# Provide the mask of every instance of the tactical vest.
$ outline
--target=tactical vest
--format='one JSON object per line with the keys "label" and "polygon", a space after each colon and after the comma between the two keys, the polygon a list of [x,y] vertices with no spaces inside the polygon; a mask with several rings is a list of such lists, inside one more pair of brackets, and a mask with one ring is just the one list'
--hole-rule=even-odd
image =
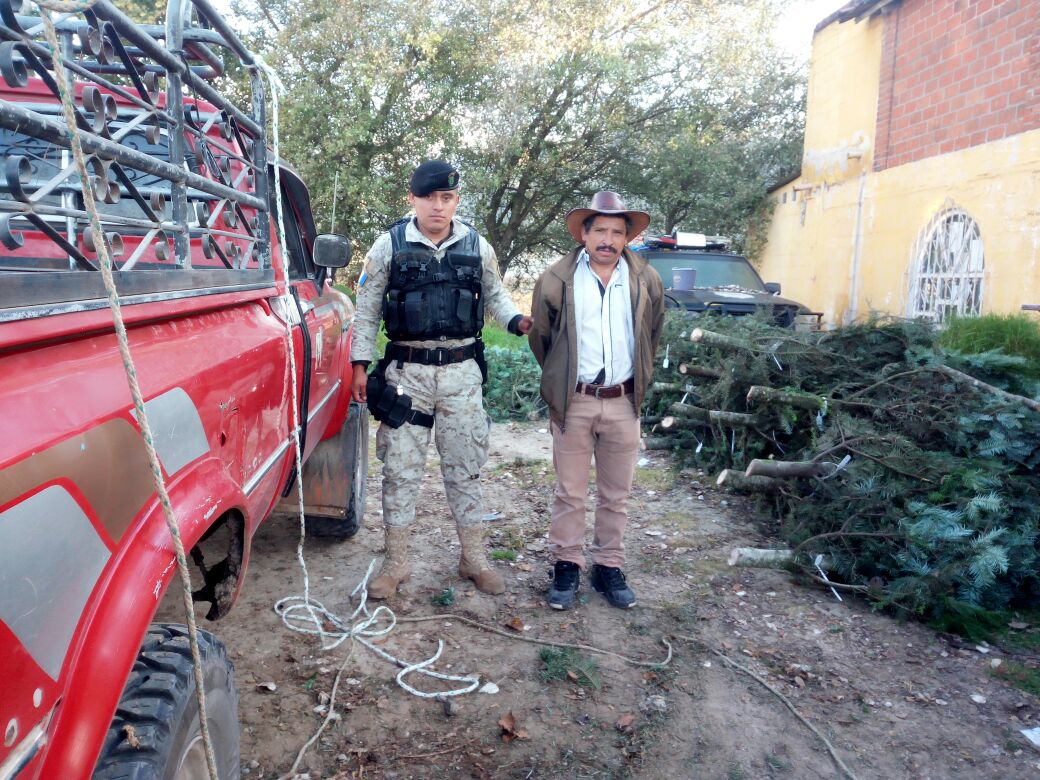
{"label": "tactical vest", "polygon": [[482,269],[478,234],[470,229],[465,237],[450,247],[439,261],[431,248],[421,243],[406,241],[405,232],[409,220],[402,220],[391,226],[392,254],[390,275],[383,304],[383,318],[389,340],[394,341],[476,337],[482,329],[484,318],[481,281]]}

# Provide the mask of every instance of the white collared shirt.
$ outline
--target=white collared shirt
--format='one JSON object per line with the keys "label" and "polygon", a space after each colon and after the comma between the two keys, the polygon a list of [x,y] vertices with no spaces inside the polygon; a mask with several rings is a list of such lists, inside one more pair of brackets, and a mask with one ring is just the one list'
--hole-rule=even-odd
{"label": "white collared shirt", "polygon": [[634,331],[628,266],[622,256],[605,287],[591,268],[587,252],[583,249],[578,255],[574,281],[578,355],[578,382],[592,383],[604,371],[603,385],[617,385],[633,377],[634,368]]}

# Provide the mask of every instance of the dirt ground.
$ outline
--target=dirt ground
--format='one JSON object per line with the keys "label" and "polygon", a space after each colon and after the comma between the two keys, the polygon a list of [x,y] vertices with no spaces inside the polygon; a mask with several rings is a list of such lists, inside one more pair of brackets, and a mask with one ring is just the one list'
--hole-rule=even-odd
{"label": "dirt ground", "polygon": [[[845,777],[823,743],[770,691],[720,658],[722,654],[764,679],[825,737],[857,779],[1032,778],[1040,777],[1040,755],[1019,732],[1038,725],[1040,702],[994,677],[994,665],[1005,660],[998,650],[945,640],[923,626],[898,623],[849,598],[841,602],[827,589],[798,585],[783,571],[727,567],[732,547],[775,545],[743,499],[715,491],[711,476],[673,472],[667,455],[645,453],[630,506],[627,573],[640,603],[631,611],[613,609],[583,582],[581,605],[566,613],[544,606],[550,564],[544,548],[554,478],[546,423],[495,425],[484,481],[490,545],[515,561],[497,561],[509,588],[503,597],[486,597],[456,575],[458,547],[432,447],[419,505],[412,578],[390,605],[400,618],[451,613],[485,623],[521,637],[593,646],[643,661],[662,661],[667,638],[675,652],[668,666],[642,667],[583,651],[552,666],[560,679],[549,679],[539,646],[485,632],[450,618],[398,625],[381,646],[411,662],[428,658],[442,638],[445,652],[434,668],[450,673],[476,673],[499,691],[454,697],[450,715],[444,702],[413,697],[393,682],[398,669],[357,645],[342,675],[335,707],[340,716],[308,751],[296,776],[312,778],[703,778],[707,780]],[[288,631],[272,608],[278,599],[304,590],[296,554],[298,522],[276,515],[257,534],[242,597],[227,618],[208,627],[223,639],[235,664],[240,698],[242,773],[245,778],[276,778],[289,771],[298,750],[317,730],[337,672],[348,655],[348,644],[324,652],[317,639]],[[308,538],[305,550],[312,596],[345,617],[353,611],[348,595],[382,549],[378,462],[372,461],[365,526],[354,539],[334,544]],[[408,681],[424,690],[443,690],[442,683],[413,674]],[[450,607],[430,602],[450,587],[455,597]],[[507,741],[500,721],[511,714],[514,739]],[[177,620],[177,604],[165,604],[166,617]]]}

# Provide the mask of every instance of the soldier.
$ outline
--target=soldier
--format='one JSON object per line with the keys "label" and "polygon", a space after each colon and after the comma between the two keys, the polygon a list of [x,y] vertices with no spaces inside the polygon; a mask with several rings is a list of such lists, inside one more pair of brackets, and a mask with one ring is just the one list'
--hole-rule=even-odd
{"label": "soldier", "polygon": [[[477,338],[483,325],[485,310],[516,336],[528,332],[532,318],[521,315],[501,282],[495,251],[473,228],[454,217],[459,204],[459,172],[443,160],[428,160],[417,167],[410,178],[408,200],[416,216],[399,221],[377,239],[367,255],[358,290],[351,359],[353,367],[352,398],[367,403],[381,424],[377,433],[377,457],[383,461],[382,498],[387,550],[381,569],[368,585],[368,595],[375,599],[389,598],[409,575],[408,546],[431,430],[433,426],[445,489],[462,546],[459,574],[472,580],[484,593],[501,594],[505,588],[502,576],[493,570],[485,557],[479,472],[487,457],[489,422],[482,405],[483,343]],[[366,369],[375,356],[376,335],[382,318],[390,341],[372,380]]]}

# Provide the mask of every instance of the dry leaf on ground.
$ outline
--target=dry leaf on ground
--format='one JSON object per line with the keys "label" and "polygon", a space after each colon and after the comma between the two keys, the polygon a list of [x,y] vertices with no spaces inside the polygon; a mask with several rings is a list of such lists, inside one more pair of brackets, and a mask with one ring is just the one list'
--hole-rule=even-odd
{"label": "dry leaf on ground", "polygon": [[529,739],[529,734],[520,724],[511,711],[499,719],[498,724],[502,730],[502,738],[504,742],[508,743],[516,739]]}

